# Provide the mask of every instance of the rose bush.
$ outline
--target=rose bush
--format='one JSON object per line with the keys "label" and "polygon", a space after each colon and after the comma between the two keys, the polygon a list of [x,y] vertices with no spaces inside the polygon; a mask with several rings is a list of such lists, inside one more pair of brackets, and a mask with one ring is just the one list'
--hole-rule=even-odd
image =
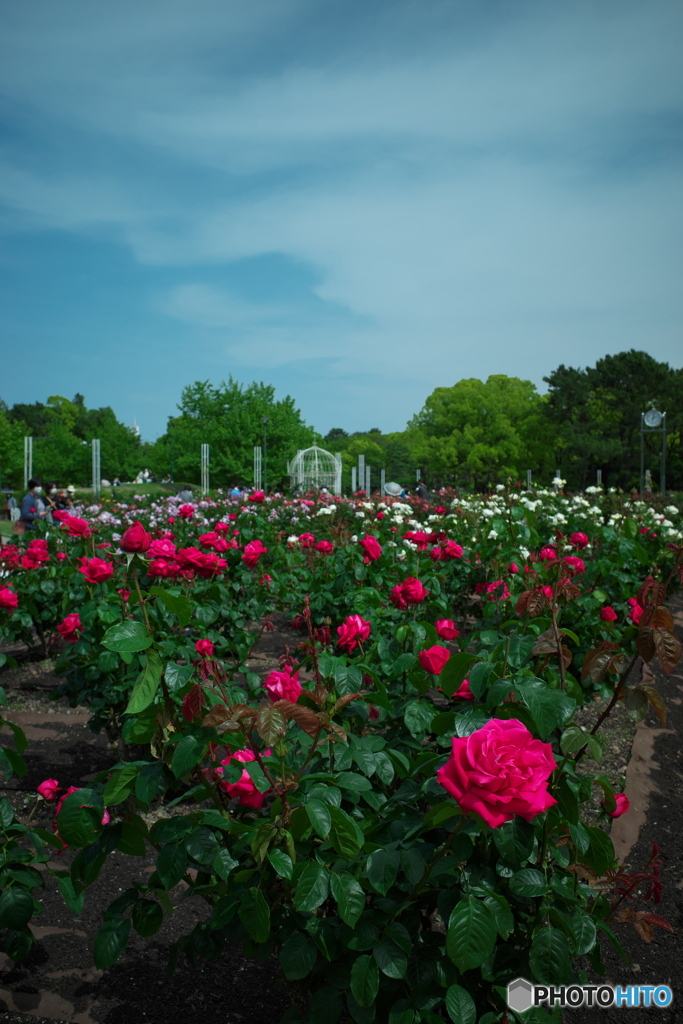
{"label": "rose bush", "polygon": [[[504,1020],[503,986],[521,973],[542,984],[582,980],[575,958],[586,954],[600,970],[600,935],[612,940],[614,902],[603,881],[615,862],[607,833],[582,821],[582,808],[597,785],[608,816],[624,806],[599,768],[579,775],[576,760],[601,758],[599,724],[619,700],[636,719],[650,707],[666,716],[658,691],[637,685],[637,659],[657,657],[669,672],[680,654],[665,594],[680,575],[681,545],[650,509],[604,501],[599,512],[556,496],[501,495],[439,504],[268,498],[246,505],[205,501],[179,509],[177,501],[86,513],[89,535],[42,529],[30,548],[4,550],[1,562],[18,601],[0,609],[4,638],[61,647],[55,664],[70,700],[90,702],[95,727],[106,723],[123,759],[87,788],[65,795],[56,816],[57,842],[79,850],[61,892],[74,911],[113,850],[154,854],[157,863],[147,885],[130,888],[108,910],[96,946],[97,966],[106,967],[120,955],[131,927],[148,936],[160,927],[170,890],[182,880],[209,904],[209,916],[179,943],[178,951],[216,959],[227,942],[242,941],[246,954],[276,955],[294,998],[289,1021],[416,1021],[471,1020],[488,1024]],[[250,667],[249,655],[275,607],[288,611],[298,629],[277,670],[263,678]],[[10,955],[25,953],[31,932],[0,905],[0,924],[8,924]],[[595,697],[603,702],[599,723],[589,734],[572,722],[576,708]],[[153,539],[144,550],[124,552],[123,536],[137,523]],[[184,814],[157,815],[149,829],[141,816],[167,799],[182,803]],[[76,614],[82,623],[61,641],[58,625]],[[357,534],[374,538],[382,553],[372,559]],[[83,571],[93,560],[108,567],[101,579]],[[136,761],[126,756],[129,743],[146,752]],[[606,605],[615,609],[616,620],[600,617]],[[626,615],[637,606],[638,628]]]}

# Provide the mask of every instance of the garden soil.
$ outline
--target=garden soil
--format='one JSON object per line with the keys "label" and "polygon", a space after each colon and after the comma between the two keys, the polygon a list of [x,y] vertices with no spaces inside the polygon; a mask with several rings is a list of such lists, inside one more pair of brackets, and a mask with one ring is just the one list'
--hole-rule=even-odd
{"label": "garden soil", "polygon": [[[134,879],[145,880],[153,870],[153,858],[133,858],[117,853],[111,855],[99,880],[87,890],[84,912],[77,917],[64,906],[53,878],[46,874],[46,889],[39,893],[44,912],[33,921],[38,943],[24,961],[16,965],[0,952],[0,1024],[46,1024],[57,1021],[79,1024],[185,1024],[209,1020],[222,1024],[276,1024],[289,1006],[288,994],[279,979],[276,964],[246,960],[238,947],[227,949],[216,963],[199,960],[194,967],[181,957],[173,979],[167,976],[168,951],[174,941],[208,916],[208,907],[180,885],[170,894],[176,910],[151,941],[132,934],[126,953],[104,973],[93,966],[92,946],[104,910]],[[655,840],[663,858],[661,905],[653,909],[671,923],[675,933],[656,928],[652,942],[646,944],[630,925],[617,927],[629,964],[603,944],[607,973],[603,980],[617,984],[668,984],[674,989],[674,1003],[667,1009],[639,1009],[638,1024],[656,1019],[661,1024],[683,1022],[682,944],[683,910],[683,770],[679,759],[683,734],[683,673],[680,669],[667,678],[658,667],[648,665],[646,681],[661,688],[670,713],[666,729],[657,720],[641,723],[635,732],[622,714],[609,727],[605,769],[611,777],[625,776],[632,809],[611,826],[617,852],[633,871],[645,866]],[[12,779],[2,791],[24,820],[33,811],[35,787],[46,777],[56,777],[65,785],[84,785],[118,760],[104,737],[88,730],[88,710],[49,700],[48,694],[57,683],[49,662],[25,663],[15,670],[0,672],[0,683],[7,689],[9,709],[5,715],[24,727],[30,742],[25,779]],[[277,666],[277,657],[300,640],[281,618],[275,632],[263,636],[250,667],[264,674]],[[567,1011],[567,1020],[576,1024],[624,1024],[627,1010],[586,1009]],[[49,809],[43,803],[32,819],[49,828]],[[55,858],[54,865],[68,868],[70,853]],[[588,717],[599,714],[599,707],[588,709]]]}

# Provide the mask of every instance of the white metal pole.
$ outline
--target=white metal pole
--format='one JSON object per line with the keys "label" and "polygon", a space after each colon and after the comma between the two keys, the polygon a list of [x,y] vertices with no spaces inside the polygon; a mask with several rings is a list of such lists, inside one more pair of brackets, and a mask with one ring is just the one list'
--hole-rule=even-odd
{"label": "white metal pole", "polygon": [[28,482],[33,476],[33,440],[32,436],[24,436],[24,489],[28,491]]}

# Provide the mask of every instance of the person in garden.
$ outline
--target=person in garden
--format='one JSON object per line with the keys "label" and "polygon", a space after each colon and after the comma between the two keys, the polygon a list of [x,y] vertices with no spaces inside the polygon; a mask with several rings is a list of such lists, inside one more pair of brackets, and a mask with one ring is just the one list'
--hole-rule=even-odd
{"label": "person in garden", "polygon": [[41,496],[43,492],[42,481],[40,478],[31,478],[28,485],[29,487],[27,494],[23,497],[21,505],[21,521],[28,525],[30,529],[35,529],[35,523],[38,521],[45,521],[47,517],[48,513],[44,500]]}
{"label": "person in garden", "polygon": [[417,485],[416,489],[416,493],[418,497],[425,501],[429,500],[429,492],[427,487],[424,481],[421,478]]}

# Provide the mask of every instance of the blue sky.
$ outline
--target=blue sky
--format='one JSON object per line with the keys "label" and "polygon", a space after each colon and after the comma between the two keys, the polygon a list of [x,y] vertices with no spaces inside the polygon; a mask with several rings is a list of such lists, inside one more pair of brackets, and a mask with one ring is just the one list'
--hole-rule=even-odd
{"label": "blue sky", "polygon": [[124,422],[137,421],[149,441],[162,432],[184,385],[196,380],[263,380],[294,397],[306,420],[324,434],[331,428],[400,430],[435,387],[500,372],[542,382],[559,363],[585,367],[603,355],[635,347],[680,367],[683,74],[681,2],[602,0],[561,5],[541,0],[166,0],[109,3],[2,0],[0,45],[0,296],[3,334],[0,395],[8,404],[82,392],[89,406],[111,405]]}

